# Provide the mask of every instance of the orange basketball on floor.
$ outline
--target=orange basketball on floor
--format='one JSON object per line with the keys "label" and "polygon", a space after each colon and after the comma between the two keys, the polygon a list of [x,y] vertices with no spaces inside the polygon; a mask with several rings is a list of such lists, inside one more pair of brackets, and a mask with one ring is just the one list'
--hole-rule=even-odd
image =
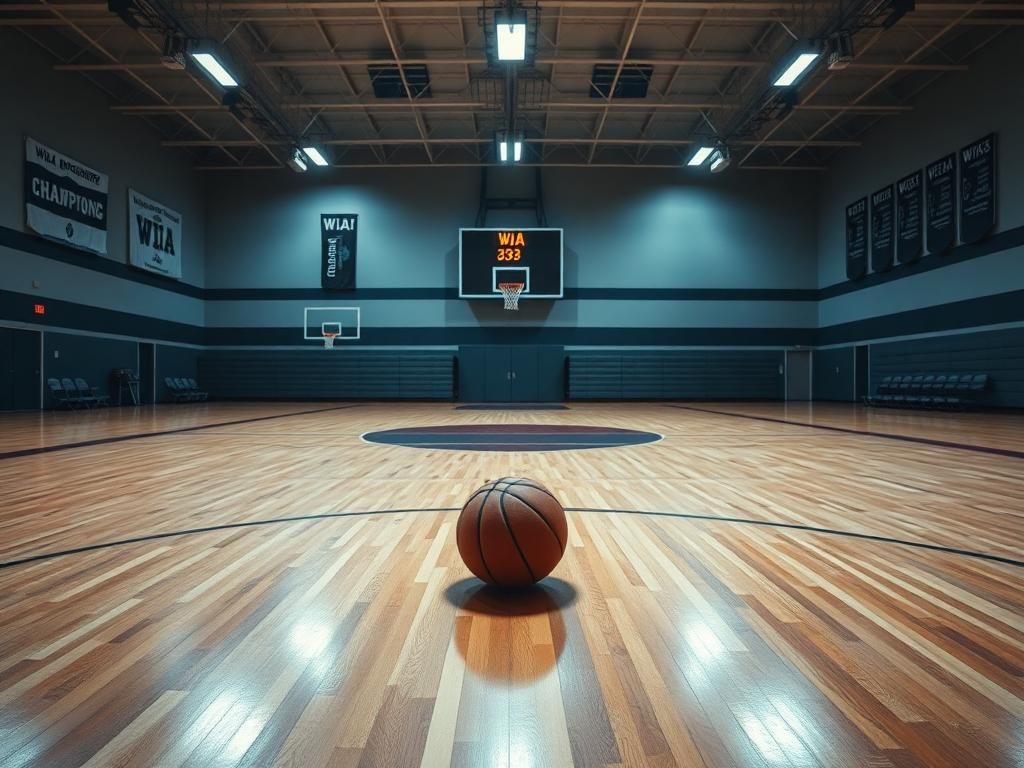
{"label": "orange basketball on floor", "polygon": [[461,511],[456,530],[457,546],[465,564],[480,579],[488,583],[505,587],[525,586],[541,580],[551,572],[561,559],[567,543],[568,528],[563,506],[541,483],[525,478],[501,478],[483,486],[471,495]]}

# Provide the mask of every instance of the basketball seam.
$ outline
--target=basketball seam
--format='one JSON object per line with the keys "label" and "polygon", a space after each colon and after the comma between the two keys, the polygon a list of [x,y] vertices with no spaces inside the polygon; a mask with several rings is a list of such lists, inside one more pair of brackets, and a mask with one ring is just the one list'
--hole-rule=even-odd
{"label": "basketball seam", "polygon": [[486,494],[496,489],[497,483],[501,482],[501,478],[485,485],[474,492],[466,501],[464,505],[465,506],[482,494]]}
{"label": "basketball seam", "polygon": [[481,563],[485,571],[490,578],[492,582],[497,583],[492,572],[487,564],[482,543],[482,536],[481,525],[483,512],[487,499],[494,489],[493,485],[487,492],[482,501],[478,510],[476,524],[478,549]]}
{"label": "basketball seam", "polygon": [[515,535],[510,525],[504,505],[504,499],[505,491],[501,491],[499,497],[499,509],[504,523],[515,547],[532,580],[536,582],[537,580],[528,561],[522,551]]}
{"label": "basketball seam", "polygon": [[[519,501],[534,513],[537,517],[541,519],[552,534],[559,546],[562,554],[564,555],[566,544],[563,544],[557,533],[546,518],[534,507],[527,501],[523,498],[507,490],[502,493],[506,493]],[[524,486],[527,487],[534,487],[532,486]]]}
{"label": "basketball seam", "polygon": [[529,478],[521,478],[516,481],[509,484],[509,487],[519,485],[537,490],[547,495],[561,505],[561,502],[547,489],[538,485],[531,484],[528,482]]}

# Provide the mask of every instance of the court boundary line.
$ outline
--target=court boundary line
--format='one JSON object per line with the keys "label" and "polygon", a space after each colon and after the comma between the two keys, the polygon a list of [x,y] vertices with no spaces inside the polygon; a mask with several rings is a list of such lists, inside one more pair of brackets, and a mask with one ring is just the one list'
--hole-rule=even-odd
{"label": "court boundary line", "polygon": [[[662,512],[649,510],[609,509],[582,507],[566,507],[565,511],[591,514],[602,513],[624,514],[651,517],[664,517],[705,522],[717,522],[800,531],[903,546],[988,561],[1024,569],[1024,561],[1005,556],[917,541],[907,540],[873,534],[792,523],[677,512]],[[383,515],[453,512],[461,511],[462,507],[390,509],[323,513],[231,523],[151,534],[108,542],[103,542],[60,551],[36,554],[10,561],[0,562],[0,571],[19,566],[76,554],[81,554],[126,545],[219,531],[300,522]]]}
{"label": "court boundary line", "polygon": [[869,437],[876,437],[931,446],[941,447],[1020,459],[1024,459],[1024,451],[993,447],[900,434],[851,429],[842,427],[807,423],[766,416],[753,415],[673,404],[666,404],[667,407],[715,415],[725,416],[815,429]]}
{"label": "court boundary line", "polygon": [[0,452],[0,460],[4,460],[93,446],[197,431],[224,426],[230,426],[325,412],[361,407],[361,404],[348,404],[338,406],[242,419],[151,432],[112,436],[90,440],[4,452]]}

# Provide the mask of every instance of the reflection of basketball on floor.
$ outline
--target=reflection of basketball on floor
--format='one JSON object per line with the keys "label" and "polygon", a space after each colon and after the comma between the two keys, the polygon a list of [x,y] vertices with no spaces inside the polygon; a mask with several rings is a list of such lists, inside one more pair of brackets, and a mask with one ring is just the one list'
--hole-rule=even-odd
{"label": "reflection of basketball on floor", "polygon": [[551,572],[561,559],[567,542],[568,528],[563,508],[559,501],[540,483],[526,478],[502,478],[482,486],[468,499],[461,512],[457,526],[457,546],[465,564],[479,578],[488,583],[504,587],[524,586],[541,580]]}
{"label": "reflection of basketball on floor", "polygon": [[562,615],[563,610],[570,610],[576,599],[576,590],[569,584],[556,578],[547,579],[544,583],[511,590],[482,584],[475,579],[467,578],[450,586],[446,592],[447,600],[459,609],[455,638],[456,648],[471,672],[484,680],[524,684],[540,679],[554,668],[566,644],[566,625]]}

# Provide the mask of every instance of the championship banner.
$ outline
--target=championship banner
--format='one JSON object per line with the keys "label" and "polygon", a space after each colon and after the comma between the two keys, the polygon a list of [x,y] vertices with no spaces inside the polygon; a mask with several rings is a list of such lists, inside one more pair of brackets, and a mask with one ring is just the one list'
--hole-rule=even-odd
{"label": "championship banner", "polygon": [[107,253],[107,223],[108,177],[27,137],[24,176],[25,187],[26,219],[28,227],[38,233],[77,248],[103,254]]}
{"label": "championship banner", "polygon": [[919,170],[897,181],[897,228],[896,257],[901,264],[912,262],[919,258],[923,249],[923,194],[922,174]]}
{"label": "championship banner", "polygon": [[846,255],[847,277],[853,279],[863,277],[867,269],[868,241],[868,227],[867,198],[863,198],[846,207]]}
{"label": "championship banner", "polygon": [[128,193],[129,261],[132,266],[177,279],[181,278],[182,219],[181,214],[129,188]]}
{"label": "championship banner", "polygon": [[893,266],[895,249],[894,230],[894,209],[893,186],[889,185],[871,195],[871,256],[872,268],[874,272],[886,271]]}
{"label": "championship banner", "polygon": [[926,230],[927,250],[933,254],[945,251],[954,245],[956,238],[956,199],[957,195],[956,174],[956,156],[951,154],[930,164],[925,168],[927,226]]}
{"label": "championship banner", "polygon": [[321,281],[323,289],[342,290],[350,290],[356,288],[356,272],[357,214],[321,214],[322,267],[321,272]]}
{"label": "championship banner", "polygon": [[960,216],[960,238],[963,243],[973,243],[982,240],[994,228],[996,211],[996,134],[990,134],[961,149],[959,154],[961,187]]}

